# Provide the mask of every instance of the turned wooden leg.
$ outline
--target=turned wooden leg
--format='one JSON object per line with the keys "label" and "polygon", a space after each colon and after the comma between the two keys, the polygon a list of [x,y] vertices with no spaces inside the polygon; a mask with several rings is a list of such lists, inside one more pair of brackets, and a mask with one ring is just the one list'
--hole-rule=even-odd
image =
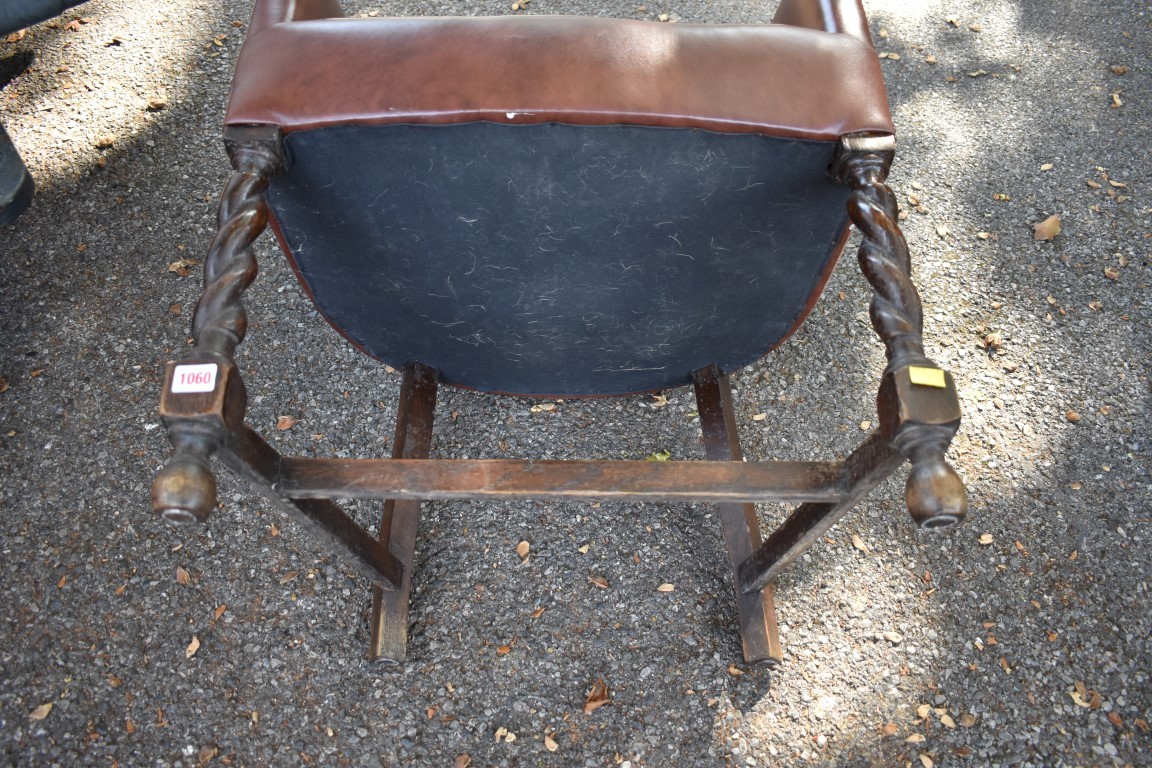
{"label": "turned wooden leg", "polygon": [[268,210],[263,195],[270,177],[280,166],[279,134],[274,127],[229,128],[225,136],[235,171],[226,185],[218,211],[218,231],[205,260],[205,290],[196,307],[193,322],[194,348],[178,363],[169,366],[161,402],[161,415],[176,453],[156,477],[151,491],[154,512],[175,523],[205,522],[216,504],[216,487],[208,461],[230,431],[241,428],[245,406],[245,392],[233,360],[234,351],[247,332],[247,317],[240,297],[258,273],[251,245],[267,226]]}
{"label": "turned wooden leg", "polygon": [[943,457],[959,426],[961,414],[952,375],[938,368],[924,353],[922,334],[923,317],[920,298],[911,278],[911,264],[907,244],[897,223],[898,209],[895,195],[885,182],[894,151],[894,138],[888,137],[855,137],[843,138],[834,171],[853,191],[848,205],[849,215],[864,237],[858,256],[861,269],[875,291],[870,309],[873,326],[885,345],[888,363],[877,401],[881,433],[912,463],[906,487],[906,502],[913,519],[923,528],[949,527],[962,520],[968,509],[964,484]]}

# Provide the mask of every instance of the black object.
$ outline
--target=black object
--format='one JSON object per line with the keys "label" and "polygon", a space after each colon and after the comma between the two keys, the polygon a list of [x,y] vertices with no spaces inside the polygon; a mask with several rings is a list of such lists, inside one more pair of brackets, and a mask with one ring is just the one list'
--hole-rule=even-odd
{"label": "black object", "polygon": [[36,24],[61,14],[68,9],[84,2],[84,0],[0,0],[0,33],[5,35]]}
{"label": "black object", "polygon": [[34,183],[11,140],[0,123],[0,226],[11,223],[30,205],[34,192]]}
{"label": "black object", "polygon": [[[0,123],[0,226],[11,223],[30,206],[35,186],[16,148]],[[0,0],[0,35],[6,35],[61,14],[66,10],[79,4],[85,0]]]}

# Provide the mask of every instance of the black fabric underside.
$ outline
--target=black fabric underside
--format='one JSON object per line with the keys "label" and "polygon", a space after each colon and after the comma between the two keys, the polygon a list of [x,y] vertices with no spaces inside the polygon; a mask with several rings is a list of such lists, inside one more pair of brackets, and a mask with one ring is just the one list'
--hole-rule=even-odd
{"label": "black fabric underside", "polygon": [[750,363],[781,341],[808,304],[847,224],[845,205],[849,191],[826,174],[835,145],[752,135],[630,126],[508,125],[475,123],[451,126],[340,126],[288,134],[289,171],[273,179],[267,197],[300,276],[328,321],[367,352],[397,368],[416,361],[438,369],[445,383],[504,393],[563,395],[621,394],[689,384],[692,371],[714,362],[727,372]]}

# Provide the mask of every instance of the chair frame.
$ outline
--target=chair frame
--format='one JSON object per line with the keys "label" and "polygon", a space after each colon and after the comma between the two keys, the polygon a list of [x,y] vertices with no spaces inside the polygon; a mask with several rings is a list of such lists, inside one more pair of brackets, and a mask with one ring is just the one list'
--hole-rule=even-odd
{"label": "chair frame", "polygon": [[[153,484],[154,511],[173,522],[204,522],[216,504],[215,483],[208,461],[214,454],[270,501],[324,541],[374,584],[369,657],[398,663],[407,656],[408,606],[421,501],[435,499],[589,499],[641,501],[700,501],[717,503],[734,578],[744,659],[750,664],[777,664],[783,659],[775,615],[772,580],[907,459],[912,463],[906,494],[909,510],[921,528],[943,528],[959,522],[967,510],[963,483],[943,457],[960,424],[961,413],[953,379],[923,354],[921,302],[911,279],[907,244],[897,224],[897,201],[885,182],[895,147],[892,136],[859,135],[841,138],[830,173],[853,190],[848,203],[849,218],[863,232],[858,264],[874,290],[869,314],[889,358],[877,397],[878,427],[842,461],[743,462],[728,377],[714,365],[693,374],[706,455],[705,461],[430,460],[437,371],[417,363],[404,370],[392,459],[307,458],[283,456],[244,423],[247,396],[233,356],[247,325],[241,297],[258,272],[251,246],[269,222],[263,192],[285,161],[276,125],[226,127],[225,143],[235,171],[225,186],[218,217],[218,232],[206,259],[204,292],[193,317],[194,346],[181,361],[169,363],[160,410],[176,453]],[[335,498],[386,500],[377,536],[364,529],[333,503]],[[217,373],[211,392],[173,393],[172,381],[181,365],[215,365]],[[758,501],[800,503],[786,520],[762,541],[755,505]]]}

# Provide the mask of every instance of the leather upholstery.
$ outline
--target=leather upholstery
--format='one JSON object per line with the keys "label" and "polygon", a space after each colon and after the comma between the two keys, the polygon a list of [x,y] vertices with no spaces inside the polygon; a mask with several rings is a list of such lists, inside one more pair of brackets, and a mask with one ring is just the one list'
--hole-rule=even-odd
{"label": "leather upholstery", "polygon": [[[340,124],[451,124],[478,121],[521,124],[556,122],[581,125],[624,124],[696,128],[733,133],[754,133],[815,140],[832,140],[849,133],[891,133],[893,129],[878,59],[863,28],[853,21],[857,0],[818,0],[826,16],[787,0],[781,12],[790,25],[685,25],[598,18],[530,16],[468,18],[316,19],[339,9],[329,0],[263,0],[254,11],[253,26],[239,58],[227,120],[228,124],[276,123],[286,132]],[[842,34],[802,28],[793,24],[846,30]]]}

